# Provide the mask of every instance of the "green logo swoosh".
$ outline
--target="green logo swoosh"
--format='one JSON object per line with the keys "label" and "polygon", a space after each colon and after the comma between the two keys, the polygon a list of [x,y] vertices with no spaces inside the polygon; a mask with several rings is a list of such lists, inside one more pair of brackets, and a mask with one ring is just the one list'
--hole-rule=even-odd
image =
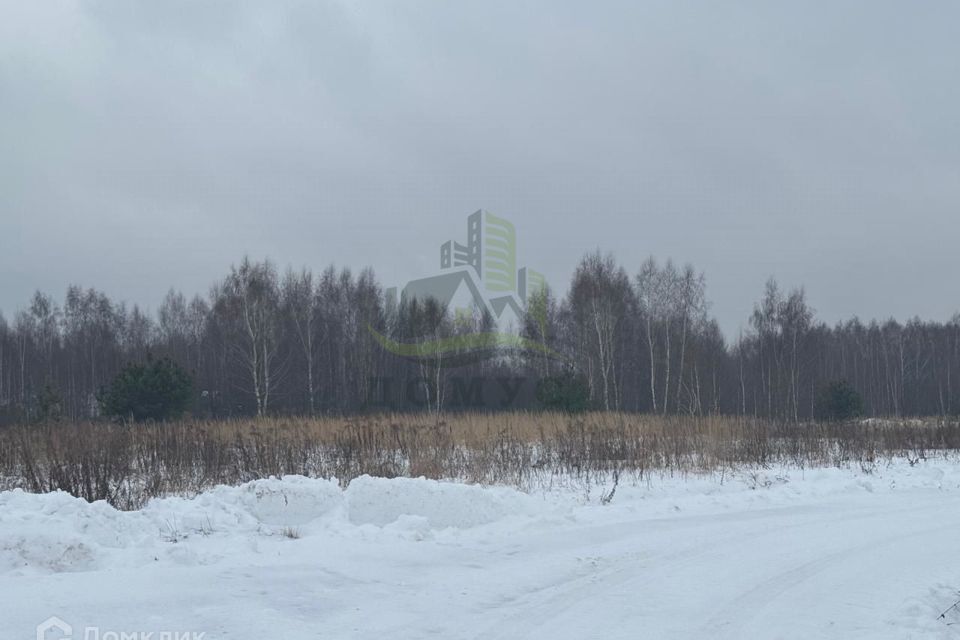
{"label": "green logo swoosh", "polygon": [[473,333],[430,340],[426,340],[410,343],[398,342],[376,331],[372,326],[368,325],[368,330],[385,350],[402,357],[415,360],[431,360],[444,355],[456,356],[456,359],[464,359],[477,360],[493,356],[498,349],[508,349],[535,352],[551,358],[566,359],[563,355],[539,342],[510,333],[492,332]]}

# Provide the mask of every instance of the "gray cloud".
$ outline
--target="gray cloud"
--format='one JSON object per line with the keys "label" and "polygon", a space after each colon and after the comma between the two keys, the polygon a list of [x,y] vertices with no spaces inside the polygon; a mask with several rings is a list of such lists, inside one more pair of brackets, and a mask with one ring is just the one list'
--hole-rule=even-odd
{"label": "gray cloud", "polygon": [[169,286],[200,293],[245,253],[296,266],[372,265],[387,286],[435,269],[438,243],[461,233],[464,216],[481,206],[515,221],[523,258],[562,290],[580,254],[597,247],[610,251],[632,272],[648,254],[691,262],[706,272],[713,309],[729,336],[740,328],[770,274],[789,286],[804,284],[820,316],[830,322],[849,315],[946,318],[960,307],[953,270],[960,206],[960,49],[952,32],[960,13],[955,3],[680,3],[457,3],[0,2],[0,307],[9,315],[38,288],[60,295],[70,282],[101,288],[116,298],[155,307]]}

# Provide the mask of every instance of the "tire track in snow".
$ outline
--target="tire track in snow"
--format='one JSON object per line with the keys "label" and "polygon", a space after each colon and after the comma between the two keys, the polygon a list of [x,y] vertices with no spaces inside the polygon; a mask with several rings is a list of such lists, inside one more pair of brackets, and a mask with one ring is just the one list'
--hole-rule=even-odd
{"label": "tire track in snow", "polygon": [[876,551],[878,548],[945,531],[957,531],[956,525],[943,525],[886,537],[851,546],[797,565],[785,571],[780,572],[728,601],[720,612],[713,615],[701,629],[704,637],[725,638],[743,638],[742,629],[773,603],[787,597],[791,592],[804,583],[830,571],[849,572],[847,565],[860,560],[859,556]]}
{"label": "tire track in snow", "polygon": [[[728,558],[732,554],[749,560],[753,549],[776,547],[776,540],[786,533],[895,518],[915,523],[915,515],[944,505],[931,503],[891,509],[879,505],[847,511],[838,516],[836,511],[805,512],[797,522],[798,508],[790,507],[715,516],[698,516],[683,520],[658,519],[633,521],[608,526],[589,527],[584,530],[608,529],[601,546],[628,543],[628,547],[610,556],[596,548],[574,547],[575,556],[598,556],[614,563],[608,568],[550,584],[527,593],[528,603],[517,597],[511,600],[521,607],[474,637],[479,639],[513,637],[558,639],[564,637],[577,637],[572,626],[557,629],[556,625],[568,619],[595,630],[604,629],[605,620],[588,621],[603,616],[603,600],[628,599],[632,593],[640,601],[654,574],[667,579],[674,573],[709,574],[711,560]],[[853,554],[950,528],[939,526],[890,536],[827,552],[823,556],[805,560],[749,586],[710,614],[705,622],[696,623],[697,607],[691,604],[690,619],[676,621],[673,635],[663,636],[688,638],[742,637],[735,632],[761,611],[765,605],[785,595],[791,589]],[[679,540],[691,528],[700,525],[712,528],[721,527],[715,536],[697,542],[673,553],[654,555],[644,552],[645,537],[637,530],[658,529],[661,535],[676,527]],[[638,626],[603,630],[603,637],[637,637],[642,634],[644,617],[636,615]],[[728,534],[721,529],[730,523],[736,530]],[[772,519],[795,519],[770,525]],[[715,601],[723,596],[714,594],[708,601]],[[493,609],[489,614],[500,615],[504,612]],[[570,559],[561,552],[561,561]]]}

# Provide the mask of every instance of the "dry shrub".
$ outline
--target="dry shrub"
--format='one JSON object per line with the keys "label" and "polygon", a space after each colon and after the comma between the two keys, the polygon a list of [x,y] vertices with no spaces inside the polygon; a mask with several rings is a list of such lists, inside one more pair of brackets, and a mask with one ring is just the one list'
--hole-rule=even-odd
{"label": "dry shrub", "polygon": [[867,421],[843,424],[795,424],[734,417],[670,417],[602,412],[573,416],[551,413],[516,412],[489,414],[451,414],[438,421],[433,415],[399,414],[312,418],[277,417],[268,419],[211,422],[197,421],[128,425],[101,422],[15,427],[0,431],[0,488],[20,487],[35,492],[62,490],[89,500],[106,500],[120,508],[136,508],[152,497],[171,494],[190,495],[217,484],[235,484],[263,477],[291,474],[339,479],[343,484],[360,475],[429,477],[528,487],[573,479],[591,484],[625,473],[641,478],[648,473],[682,474],[764,467],[772,465],[809,466],[858,465],[865,469],[897,456],[915,461],[960,450],[960,424],[954,421]]}

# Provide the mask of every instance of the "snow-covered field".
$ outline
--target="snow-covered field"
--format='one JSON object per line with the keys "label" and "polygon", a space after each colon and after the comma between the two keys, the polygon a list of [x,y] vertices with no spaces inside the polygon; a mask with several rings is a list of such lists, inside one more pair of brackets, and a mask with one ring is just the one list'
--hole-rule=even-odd
{"label": "snow-covered field", "polygon": [[137,512],[119,512],[102,503],[89,504],[65,494],[32,495],[17,491],[0,493],[0,639],[36,638],[36,625],[54,614],[73,627],[73,638],[116,638],[123,634],[204,634],[204,639],[399,638],[545,638],[960,638],[960,613],[940,614],[960,597],[960,463],[933,460],[913,466],[903,462],[873,469],[788,469],[708,476],[622,480],[610,504],[599,504],[604,487],[569,486],[529,493],[424,480],[359,478],[342,491],[335,482],[292,477],[219,488],[192,499],[164,498]]}

